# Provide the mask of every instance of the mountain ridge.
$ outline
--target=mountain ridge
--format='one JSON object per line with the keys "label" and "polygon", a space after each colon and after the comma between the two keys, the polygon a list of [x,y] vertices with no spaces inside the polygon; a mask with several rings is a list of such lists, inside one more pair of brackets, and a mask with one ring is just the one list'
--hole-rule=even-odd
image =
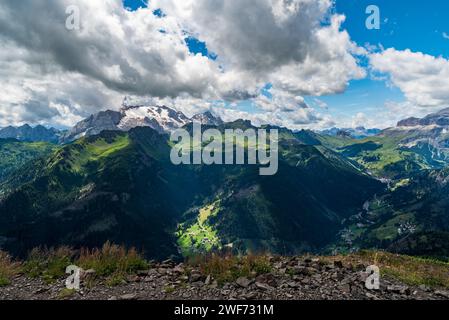
{"label": "mountain ridge", "polygon": [[397,127],[402,127],[425,126],[433,125],[442,126],[449,126],[449,107],[428,115],[423,118],[412,117],[398,122]]}
{"label": "mountain ridge", "polygon": [[[257,166],[173,166],[169,159],[168,136],[147,127],[140,127],[128,131],[105,131],[95,136],[84,137],[60,148],[52,155],[34,163],[35,174],[29,175],[28,171],[18,172],[11,181],[22,181],[0,201],[0,236],[8,240],[2,245],[16,253],[22,253],[39,244],[56,245],[64,244],[95,246],[108,240],[145,248],[150,256],[163,258],[181,252],[186,255],[209,251],[206,238],[217,248],[230,244],[238,251],[263,250],[298,252],[317,249],[332,241],[339,229],[341,219],[357,209],[368,198],[384,187],[381,183],[360,172],[342,157],[302,143],[292,134],[280,142],[281,156],[278,175],[271,177],[260,177]],[[205,214],[210,206],[215,203],[214,213]],[[327,182],[319,185],[317,179]],[[229,126],[244,124],[237,122]]]}
{"label": "mountain ridge", "polygon": [[84,136],[96,135],[104,131],[128,131],[137,127],[149,127],[160,133],[167,133],[180,128],[192,122],[199,122],[205,125],[219,125],[224,123],[218,116],[213,115],[210,111],[200,114],[195,115],[190,119],[181,112],[165,106],[138,104],[131,104],[125,101],[120,111],[105,110],[93,115],[79,122],[60,138],[60,143],[68,143]]}
{"label": "mountain ridge", "polygon": [[[344,135],[336,136],[323,135],[309,130],[295,131],[268,125],[261,128],[279,130],[279,173],[272,177],[259,177],[256,166],[173,166],[169,159],[170,147],[168,132],[145,126],[138,126],[127,131],[114,129],[122,121],[117,112],[106,111],[88,119],[80,129],[88,130],[91,123],[114,124],[113,130],[94,130],[72,142],[60,146],[44,156],[32,155],[0,184],[0,236],[3,246],[23,254],[30,248],[44,244],[52,245],[97,246],[108,240],[148,248],[149,255],[160,258],[195,255],[230,247],[237,252],[264,251],[277,253],[320,252],[345,252],[365,247],[373,247],[410,252],[408,239],[433,238],[435,246],[424,252],[440,256],[445,249],[444,242],[448,234],[445,185],[436,182],[445,179],[444,170],[448,163],[444,156],[446,135],[443,125],[386,129],[376,136],[356,139]],[[238,120],[233,122],[205,126],[219,130],[255,128],[250,121]],[[433,227],[424,220],[428,211],[435,215],[432,221],[441,221]],[[415,212],[411,210],[418,203],[426,212]],[[443,123],[444,112],[436,116],[438,123]],[[193,122],[188,122],[182,127],[191,131]],[[169,110],[152,108],[154,112],[165,113]],[[210,114],[205,114],[194,121],[201,121]],[[354,238],[353,234],[363,235],[364,239]],[[431,177],[425,178],[429,172],[435,172]],[[433,176],[443,177],[432,181]]]}
{"label": "mountain ridge", "polygon": [[8,138],[16,139],[20,141],[35,142],[46,142],[57,143],[62,133],[58,130],[54,128],[47,128],[41,125],[33,127],[27,124],[17,127],[11,126],[0,128],[0,139],[10,139]]}

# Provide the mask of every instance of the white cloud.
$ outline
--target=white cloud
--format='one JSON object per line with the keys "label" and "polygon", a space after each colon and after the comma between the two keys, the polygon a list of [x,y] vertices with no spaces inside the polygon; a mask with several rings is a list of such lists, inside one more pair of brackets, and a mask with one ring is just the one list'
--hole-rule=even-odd
{"label": "white cloud", "polygon": [[[320,122],[322,118],[306,105],[302,97],[306,95],[322,95],[343,92],[351,79],[365,77],[364,69],[360,68],[354,55],[365,54],[365,50],[356,46],[341,27],[344,17],[330,14],[332,0],[220,0],[150,1],[150,7],[133,12],[124,9],[121,0],[55,0],[43,1],[21,0],[3,0],[0,4],[0,82],[4,91],[0,99],[0,126],[25,122],[67,125],[101,109],[117,109],[124,95],[151,96],[190,114],[212,108],[220,100],[231,102],[249,99],[256,99],[266,116],[257,115],[261,119],[272,119],[282,124],[295,125]],[[210,50],[218,54],[217,61],[190,53],[184,41],[187,31],[207,43]],[[81,31],[70,31],[65,28],[66,6],[76,4],[81,11]],[[265,101],[258,93],[267,83],[272,83],[275,94],[273,101]],[[154,8],[161,8],[167,15],[161,18],[151,14]]]}
{"label": "white cloud", "polygon": [[260,95],[253,100],[256,105],[261,109],[265,111],[273,111],[277,110],[285,112],[290,112],[295,111],[299,109],[309,108],[302,96],[296,95],[286,91],[280,90],[275,88],[271,88],[268,92],[270,93],[271,97],[267,97],[266,95]]}
{"label": "white cloud", "polygon": [[[170,16],[175,17],[190,32],[199,36],[218,57],[230,79],[227,83],[232,83],[239,79],[244,79],[244,83],[251,93],[268,82],[273,84],[275,88],[299,95],[321,95],[342,92],[346,89],[349,80],[365,77],[365,71],[357,65],[357,61],[352,54],[364,54],[365,50],[356,46],[351,40],[347,32],[341,30],[341,24],[344,20],[344,16],[328,14],[333,2],[329,0],[249,0],[245,1],[235,0],[190,0],[186,1],[166,0],[156,0],[151,2],[153,9],[160,8]],[[330,21],[325,27],[322,22],[326,20]]]}
{"label": "white cloud", "polygon": [[[132,94],[174,98],[185,94],[195,97],[213,96],[220,70],[213,62],[203,56],[190,54],[185,44],[183,31],[173,19],[162,19],[153,15],[151,9],[144,9],[133,12],[124,9],[120,0],[93,1],[83,0],[65,0],[38,2],[27,0],[20,1],[4,0],[0,4],[0,81],[7,90],[0,99],[3,117],[0,124],[23,122],[56,122],[60,124],[67,124],[98,110],[119,107],[123,94]],[[74,3],[81,9],[81,32],[65,29],[65,7]],[[35,102],[31,111],[25,107],[34,101],[39,101],[39,106]],[[38,111],[47,108],[48,113]],[[57,105],[65,108],[51,108]]]}
{"label": "white cloud", "polygon": [[364,126],[368,124],[368,119],[364,113],[357,113],[354,117],[353,115],[351,127],[355,128],[357,127]]}
{"label": "white cloud", "polygon": [[327,110],[328,108],[328,104],[325,102],[317,98],[314,98],[313,101],[315,105],[322,109],[323,109]]}
{"label": "white cloud", "polygon": [[449,105],[449,60],[442,57],[436,57],[419,52],[414,52],[407,50],[401,51],[391,48],[379,53],[370,54],[370,63],[373,70],[379,72],[389,74],[391,83],[402,91],[411,104],[421,107],[443,107]]}
{"label": "white cloud", "polygon": [[344,128],[349,127],[354,128],[360,126],[367,128],[374,128],[383,129],[393,127],[400,121],[412,117],[422,118],[431,113],[439,111],[441,107],[427,107],[425,108],[415,105],[408,101],[386,101],[383,105],[373,108],[368,109],[362,112],[359,112],[352,116],[340,115],[336,117],[335,121],[337,121],[339,126]]}

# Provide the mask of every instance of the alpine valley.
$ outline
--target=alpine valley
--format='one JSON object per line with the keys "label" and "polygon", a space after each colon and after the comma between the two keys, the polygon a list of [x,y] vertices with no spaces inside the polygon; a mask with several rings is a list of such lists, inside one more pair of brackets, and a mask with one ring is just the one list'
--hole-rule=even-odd
{"label": "alpine valley", "polygon": [[324,132],[300,131],[279,128],[279,170],[275,176],[260,176],[257,166],[173,165],[170,160],[171,143],[168,135],[174,129],[191,126],[192,122],[200,122],[205,126],[223,131],[229,128],[252,129],[252,123],[244,120],[226,123],[210,112],[190,117],[165,106],[125,103],[121,111],[106,111],[93,115],[66,131],[37,127],[9,128],[0,130],[0,248],[22,257],[33,247],[69,245],[75,247],[98,247],[107,241],[138,247],[153,259],[179,258],[219,250],[229,250],[240,253],[255,252],[269,252],[283,254],[352,252],[362,248],[376,248],[413,255],[449,258],[449,108],[421,119],[413,118],[399,122],[397,127],[382,130],[358,128],[352,131],[335,129]]}

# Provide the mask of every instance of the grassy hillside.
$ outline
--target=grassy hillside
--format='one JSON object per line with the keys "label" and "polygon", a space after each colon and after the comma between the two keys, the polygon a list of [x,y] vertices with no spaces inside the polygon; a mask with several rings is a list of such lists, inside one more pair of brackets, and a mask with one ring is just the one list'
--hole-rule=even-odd
{"label": "grassy hillside", "polygon": [[0,183],[6,180],[9,175],[16,170],[28,162],[32,160],[49,154],[57,148],[57,146],[49,143],[41,142],[22,142],[12,139],[0,139]]}
{"label": "grassy hillside", "polygon": [[396,179],[400,179],[424,169],[431,169],[436,165],[441,166],[441,163],[436,163],[425,154],[421,153],[419,150],[407,149],[401,147],[401,141],[407,138],[410,138],[408,133],[395,132],[394,134],[384,134],[359,140],[355,140],[347,137],[340,137],[320,136],[322,144],[338,152],[349,159],[354,160],[364,168],[376,176],[383,178]]}
{"label": "grassy hillside", "polygon": [[[188,255],[224,247],[232,247],[236,252],[269,251],[284,253],[296,253],[308,250],[316,251],[335,239],[342,220],[356,213],[366,200],[384,188],[381,184],[360,171],[349,161],[337,153],[320,146],[305,145],[303,140],[288,132],[281,138],[279,172],[274,176],[260,176],[258,166],[173,166],[169,160],[170,148],[167,136],[162,136],[148,128],[138,128],[128,132],[104,132],[98,136],[83,138],[56,151],[50,156],[38,161],[28,170],[15,174],[10,180],[12,193],[0,203],[0,237],[8,249],[19,254],[41,244],[54,245],[98,246],[108,240],[144,249],[151,257],[166,257],[172,255]],[[232,127],[242,127],[248,124],[236,122]]]}
{"label": "grassy hillside", "polygon": [[363,209],[356,215],[351,217],[345,221],[341,235],[341,242],[351,249],[376,247],[387,249],[393,252],[448,259],[449,255],[449,189],[448,185],[449,177],[448,169],[443,170],[429,170],[410,175],[408,179],[401,180],[392,186],[387,192],[379,194],[371,200],[366,202]]}

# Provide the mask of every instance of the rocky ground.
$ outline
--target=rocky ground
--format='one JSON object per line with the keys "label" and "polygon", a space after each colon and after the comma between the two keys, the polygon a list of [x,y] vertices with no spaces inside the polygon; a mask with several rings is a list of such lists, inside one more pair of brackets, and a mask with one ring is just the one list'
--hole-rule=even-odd
{"label": "rocky ground", "polygon": [[47,300],[60,299],[83,300],[159,300],[163,299],[190,300],[214,299],[225,300],[263,300],[267,299],[282,300],[367,300],[401,300],[416,299],[449,300],[449,291],[442,289],[429,288],[425,286],[414,287],[405,285],[391,278],[381,278],[380,290],[369,290],[365,288],[365,281],[367,276],[364,271],[367,266],[361,265],[354,266],[340,261],[326,262],[318,259],[298,258],[279,258],[272,261],[273,267],[271,273],[260,275],[253,279],[245,278],[239,278],[232,282],[220,285],[210,276],[204,275],[197,269],[189,267],[189,272],[186,272],[187,265],[181,264],[176,264],[170,261],[155,264],[148,270],[139,271],[136,275],[129,276],[123,283],[113,287],[108,287],[103,279],[97,279],[93,270],[89,271],[84,277],[80,292],[65,291],[64,278],[52,284],[47,284],[39,279],[31,279],[23,275],[16,276],[10,285],[0,288],[0,300]]}

